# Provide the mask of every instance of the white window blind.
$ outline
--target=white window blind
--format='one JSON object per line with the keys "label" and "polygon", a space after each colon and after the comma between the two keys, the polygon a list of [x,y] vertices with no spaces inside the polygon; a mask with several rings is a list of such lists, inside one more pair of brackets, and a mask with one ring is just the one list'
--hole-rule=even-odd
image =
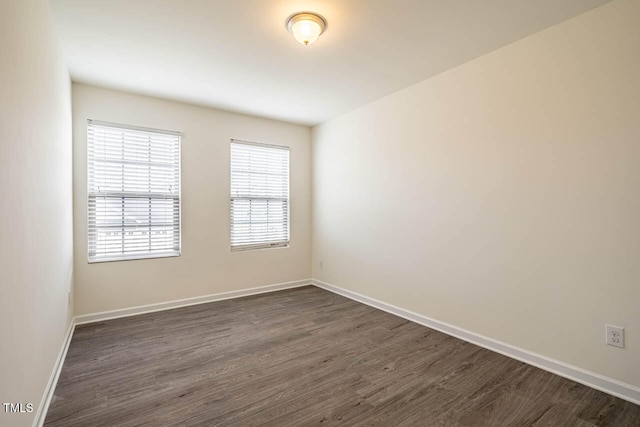
{"label": "white window blind", "polygon": [[87,133],[88,211],[88,260],[93,262],[173,256],[180,256],[180,133],[155,130],[103,123],[89,120]]}
{"label": "white window blind", "polygon": [[231,250],[238,250],[288,246],[289,242],[289,147],[258,144],[231,140]]}

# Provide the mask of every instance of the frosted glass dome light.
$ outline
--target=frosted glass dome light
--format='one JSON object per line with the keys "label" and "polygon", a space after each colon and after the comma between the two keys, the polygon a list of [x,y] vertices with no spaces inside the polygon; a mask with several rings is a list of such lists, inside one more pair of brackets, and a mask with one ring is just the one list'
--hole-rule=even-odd
{"label": "frosted glass dome light", "polygon": [[305,45],[309,45],[316,41],[321,34],[325,31],[327,25],[326,21],[322,16],[309,12],[301,12],[290,16],[287,20],[285,24],[288,30],[298,42]]}

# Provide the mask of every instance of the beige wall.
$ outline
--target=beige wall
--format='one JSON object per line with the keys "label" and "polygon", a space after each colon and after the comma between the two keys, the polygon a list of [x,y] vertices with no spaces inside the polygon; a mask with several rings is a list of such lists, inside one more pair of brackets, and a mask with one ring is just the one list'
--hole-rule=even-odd
{"label": "beige wall", "polygon": [[72,308],[68,306],[68,294],[72,289],[73,250],[72,246],[71,91],[69,77],[61,59],[52,30],[47,0],[0,1],[0,129],[0,265],[0,324],[3,330],[0,345],[0,402],[33,403],[34,411],[29,414],[8,414],[0,406],[0,426],[31,425],[60,350],[72,315]]}
{"label": "beige wall", "polygon": [[[313,130],[313,277],[468,330],[640,387],[640,86],[640,1],[619,0],[522,40],[318,126]],[[626,326],[626,350],[604,345],[605,322]]]}
{"label": "beige wall", "polygon": [[[310,278],[310,129],[306,127],[220,111],[163,100],[74,84],[73,91],[74,147],[75,285],[76,315],[155,303]],[[90,119],[184,132],[182,143],[182,257],[87,264],[86,173],[86,119]],[[231,252],[229,232],[229,146],[231,138],[290,146],[291,244],[289,248]]]}

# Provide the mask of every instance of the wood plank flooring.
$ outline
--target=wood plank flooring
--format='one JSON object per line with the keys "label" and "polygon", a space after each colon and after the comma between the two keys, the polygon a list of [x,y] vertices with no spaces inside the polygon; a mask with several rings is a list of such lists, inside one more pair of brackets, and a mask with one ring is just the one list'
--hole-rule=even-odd
{"label": "wood plank flooring", "polygon": [[640,426],[640,407],[517,361],[315,287],[312,286],[77,326],[46,419],[45,426],[308,426],[313,425],[388,426]]}

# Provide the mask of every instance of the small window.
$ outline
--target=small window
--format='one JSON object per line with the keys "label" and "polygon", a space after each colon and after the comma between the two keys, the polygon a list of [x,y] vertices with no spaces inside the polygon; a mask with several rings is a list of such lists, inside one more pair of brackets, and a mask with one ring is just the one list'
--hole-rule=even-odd
{"label": "small window", "polygon": [[93,262],[179,256],[180,252],[180,149],[181,137],[179,133],[105,123],[89,120],[87,131],[88,215],[88,261]]}
{"label": "small window", "polygon": [[231,173],[231,250],[237,250],[280,247],[289,246],[289,147],[268,145],[231,140],[231,157],[230,165]]}

